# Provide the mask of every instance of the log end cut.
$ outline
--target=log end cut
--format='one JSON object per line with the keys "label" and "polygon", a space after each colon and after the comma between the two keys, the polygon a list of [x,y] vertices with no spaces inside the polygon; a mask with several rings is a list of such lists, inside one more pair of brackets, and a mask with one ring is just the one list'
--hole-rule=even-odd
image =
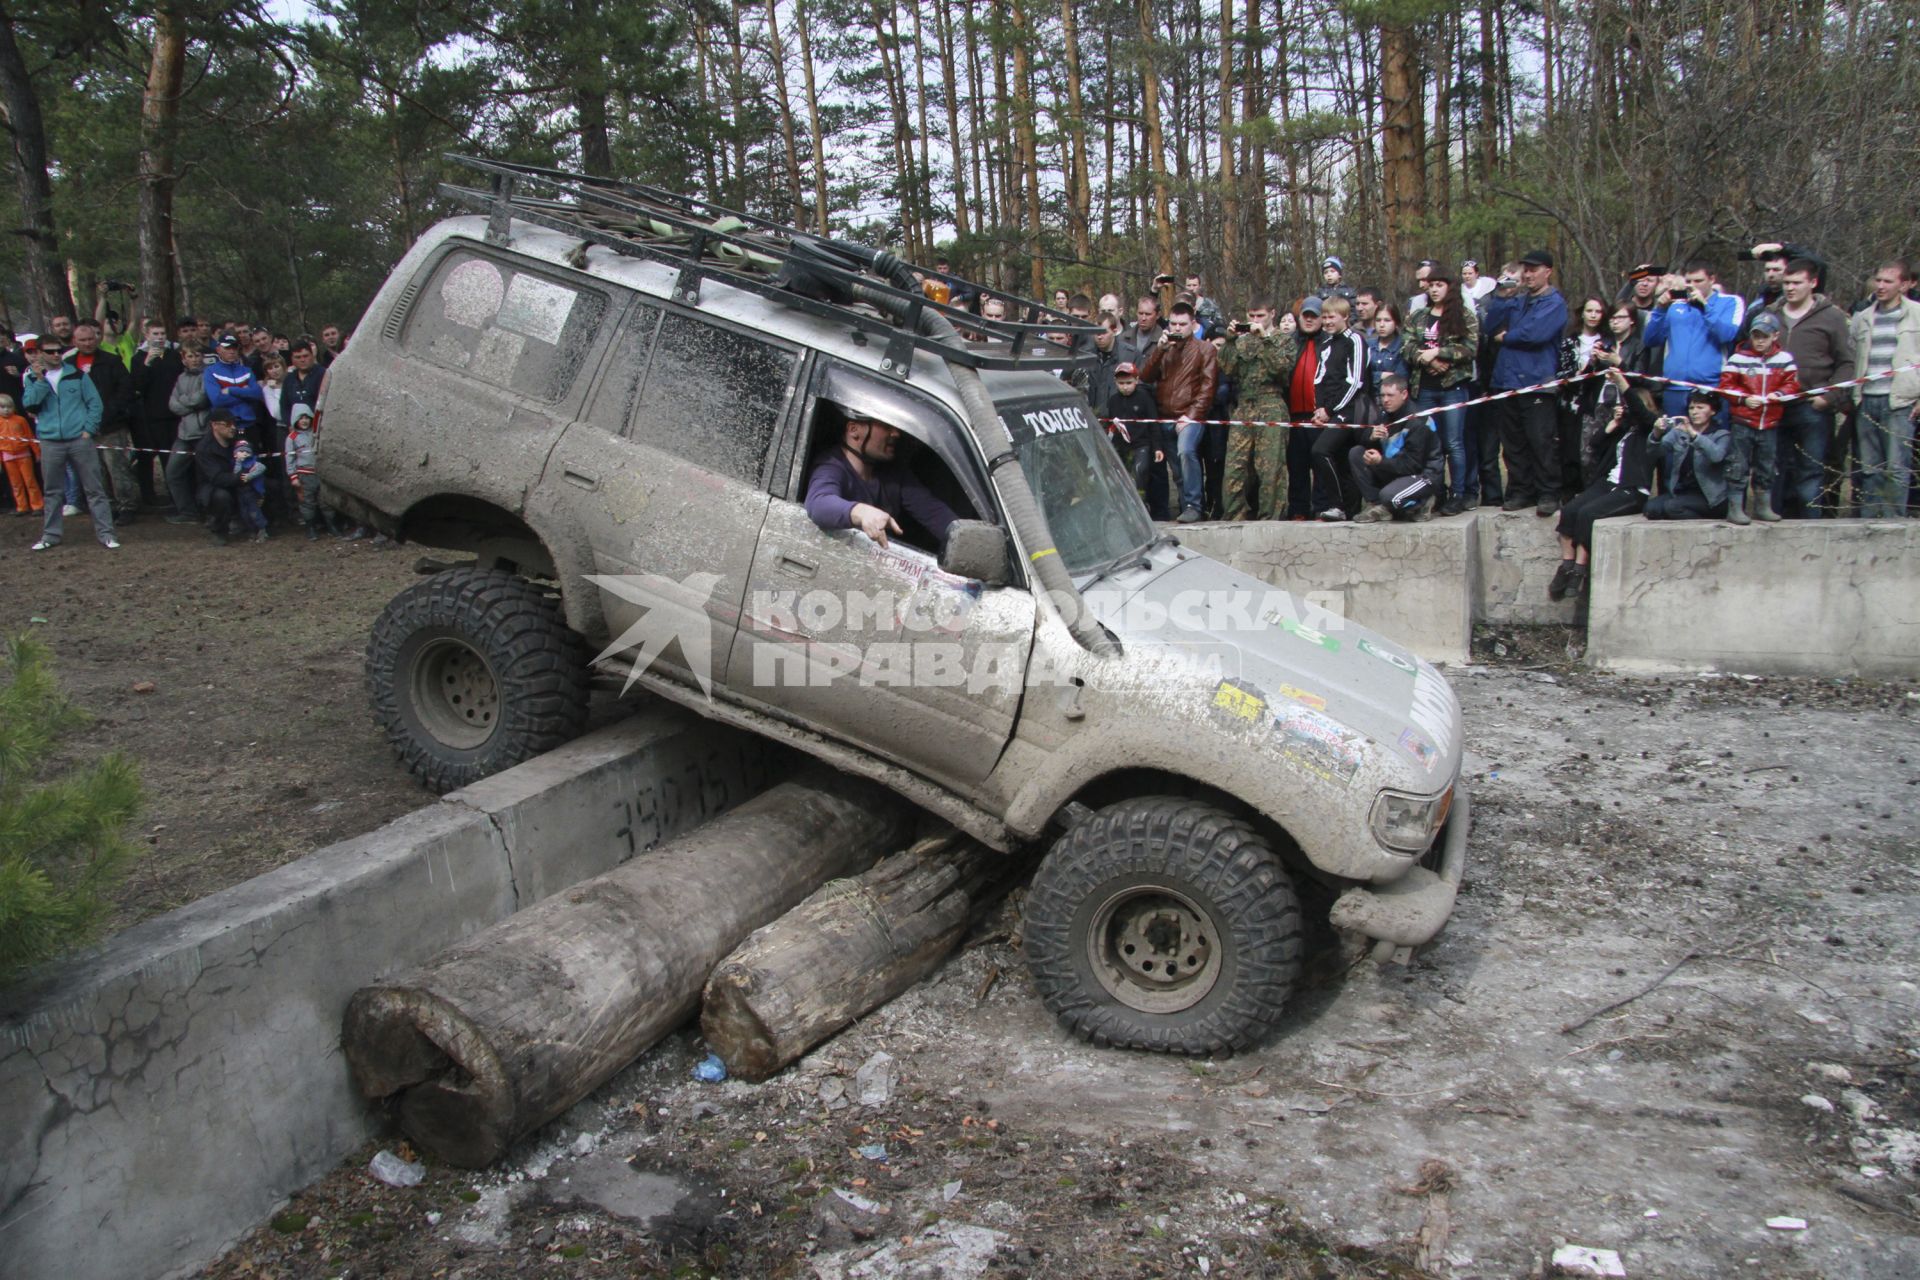
{"label": "log end cut", "polygon": [[510,1079],[486,1037],[458,1010],[427,992],[409,987],[368,987],[356,992],[349,1002],[343,1025],[343,1048],[359,1090],[368,1098],[385,1098],[404,1091],[400,1109],[401,1128],[418,1146],[459,1167],[479,1168],[500,1157],[510,1139],[516,1104]]}

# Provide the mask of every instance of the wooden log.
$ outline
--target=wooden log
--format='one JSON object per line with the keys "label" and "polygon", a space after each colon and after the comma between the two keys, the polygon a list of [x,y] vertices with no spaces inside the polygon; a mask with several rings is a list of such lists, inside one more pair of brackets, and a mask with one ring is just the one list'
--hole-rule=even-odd
{"label": "wooden log", "polygon": [[401,1127],[416,1145],[455,1165],[478,1168],[497,1160],[510,1143],[567,1109],[695,1012],[707,974],[754,929],[779,917],[828,879],[859,873],[910,834],[910,807],[884,787],[816,770],[771,790],[657,850],[527,908],[392,981],[363,988],[350,1000],[342,1033],[346,1056],[362,1093],[383,1098],[398,1094]]}
{"label": "wooden log", "polygon": [[798,907],[753,934],[715,970],[706,987],[701,1018],[702,1035],[735,1077],[762,1081],[863,1014],[896,996],[932,971],[960,940],[975,902],[1005,861],[1004,856],[952,835],[932,837],[884,861],[856,878],[826,884]]}

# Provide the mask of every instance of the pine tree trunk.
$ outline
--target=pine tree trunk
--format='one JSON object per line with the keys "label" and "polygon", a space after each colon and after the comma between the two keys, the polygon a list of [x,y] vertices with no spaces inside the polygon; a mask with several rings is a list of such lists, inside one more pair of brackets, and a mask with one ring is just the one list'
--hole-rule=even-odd
{"label": "pine tree trunk", "polygon": [[701,1020],[702,1039],[726,1064],[731,1075],[750,1081],[764,1080],[869,1011],[892,999],[934,971],[962,938],[980,894],[1006,859],[980,846],[943,836],[922,841],[854,878],[826,884],[795,909],[756,931],[716,968],[705,987]]}
{"label": "pine tree trunk", "polygon": [[145,314],[164,323],[171,334],[178,309],[175,292],[173,210],[178,104],[184,79],[185,29],[178,0],[162,0],[155,6],[153,42],[146,88],[142,102],[139,163],[138,242],[140,261],[140,305]]}
{"label": "pine tree trunk", "polygon": [[[1478,122],[1477,181],[1482,200],[1486,199],[1498,168],[1499,142],[1498,78],[1496,73],[1495,44],[1495,7],[1491,0],[1482,0],[1479,10],[1480,116]],[[1488,245],[1488,260],[1484,265],[1495,272],[1504,260],[1504,237],[1496,230],[1491,235]]]}
{"label": "pine tree trunk", "polygon": [[969,234],[969,217],[965,171],[966,157],[962,147],[955,62],[957,53],[952,24],[950,5],[936,4],[934,11],[935,28],[940,56],[949,132],[948,149],[952,158],[952,185],[954,205],[954,221],[957,240],[965,241]]}
{"label": "pine tree trunk", "polygon": [[1441,55],[1438,60],[1434,110],[1434,149],[1436,153],[1433,169],[1433,211],[1438,222],[1444,226],[1451,221],[1451,149],[1450,106],[1454,72],[1452,35],[1458,15],[1450,13],[1442,17],[1439,34]]}
{"label": "pine tree trunk", "polygon": [[1070,146],[1069,202],[1075,258],[1083,265],[1092,262],[1091,227],[1092,200],[1079,52],[1075,0],[1061,0],[1061,8],[1067,93],[1066,130]]}
{"label": "pine tree trunk", "polygon": [[805,780],[782,784],[658,850],[556,894],[443,952],[412,972],[357,991],[345,1012],[342,1045],[357,1085],[367,1098],[397,1097],[401,1127],[416,1145],[459,1167],[478,1168],[496,1161],[510,1143],[563,1112],[696,1011],[703,986],[714,967],[755,930],[795,907],[824,882],[866,870],[882,850],[896,848],[908,829],[908,807],[882,787],[816,771]]}
{"label": "pine tree trunk", "polygon": [[1158,272],[1171,275],[1174,269],[1169,183],[1161,121],[1159,75],[1155,60],[1156,55],[1155,22],[1151,0],[1137,0],[1142,52],[1143,107],[1145,122],[1144,144],[1152,175],[1153,197],[1153,217],[1150,227]]}
{"label": "pine tree trunk", "polygon": [[[1261,272],[1251,292],[1267,292],[1273,287],[1267,269],[1268,255],[1267,240],[1268,218],[1265,159],[1265,147],[1243,136],[1241,143],[1241,195],[1243,216],[1247,233],[1244,247],[1246,260]],[[1244,69],[1242,75],[1242,124],[1250,124],[1267,113],[1262,50],[1263,37],[1260,14],[1260,0],[1246,0]]]}
{"label": "pine tree trunk", "polygon": [[575,85],[572,93],[580,134],[583,171],[590,176],[613,177],[613,167],[608,126],[608,95],[604,88],[595,87],[590,81]]}
{"label": "pine tree trunk", "polygon": [[1413,277],[1416,255],[1414,225],[1425,213],[1425,159],[1420,144],[1418,123],[1424,114],[1412,34],[1406,26],[1387,24],[1380,26],[1380,82],[1383,105],[1383,193],[1390,277],[1395,286]]}
{"label": "pine tree trunk", "polygon": [[829,196],[824,141],[822,132],[806,0],[795,0],[796,21],[803,68],[814,169],[815,216],[814,223],[816,231],[824,237],[829,231]]}
{"label": "pine tree trunk", "polygon": [[732,192],[728,203],[735,208],[747,208],[749,204],[750,183],[748,173],[747,101],[741,16],[742,0],[734,0],[729,9],[729,69],[728,92],[732,127],[733,161]]}
{"label": "pine tree trunk", "polygon": [[931,163],[922,17],[919,0],[912,0],[911,8],[915,74],[914,78],[916,115],[919,138],[918,172],[915,183],[916,201],[921,220],[920,241],[927,260],[931,260],[936,233],[936,219],[933,206],[933,176]]}
{"label": "pine tree trunk", "polygon": [[39,100],[17,42],[12,17],[0,18],[0,101],[12,143],[14,175],[20,202],[27,282],[42,329],[50,316],[74,314],[74,296],[63,271],[53,216],[53,200],[49,170],[47,136]]}
{"label": "pine tree trunk", "polygon": [[805,208],[797,147],[795,124],[787,82],[786,55],[778,25],[776,0],[766,0],[765,7],[768,26],[768,36],[784,150],[792,212],[791,221],[795,228],[806,226]]}
{"label": "pine tree trunk", "polygon": [[1233,110],[1234,106],[1233,77],[1235,69],[1232,0],[1222,0],[1220,7],[1219,70],[1219,178],[1222,212],[1222,256],[1220,268],[1215,277],[1215,295],[1228,288],[1240,292],[1240,196],[1236,177]]}
{"label": "pine tree trunk", "polygon": [[1031,61],[1031,37],[1022,0],[1012,0],[1011,9],[1015,89],[1014,111],[1017,145],[1024,187],[1026,248],[1029,260],[1029,291],[1031,298],[1043,298],[1046,292],[1040,204],[1035,102]]}

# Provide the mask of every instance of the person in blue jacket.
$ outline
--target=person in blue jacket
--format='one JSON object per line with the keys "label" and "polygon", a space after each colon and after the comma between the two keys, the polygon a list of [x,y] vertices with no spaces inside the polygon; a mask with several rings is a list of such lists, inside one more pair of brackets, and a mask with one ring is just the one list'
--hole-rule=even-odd
{"label": "person in blue jacket", "polygon": [[[1554,261],[1549,251],[1536,248],[1520,258],[1520,288],[1511,294],[1502,293],[1490,301],[1481,329],[1492,338],[1495,354],[1490,388],[1496,392],[1538,386],[1556,378],[1558,351],[1569,315],[1564,297],[1552,284]],[[1507,478],[1503,511],[1518,511],[1533,503],[1539,516],[1557,514],[1561,501],[1557,440],[1558,396],[1552,389],[1512,396],[1488,406],[1496,413]]]}
{"label": "person in blue jacket", "polygon": [[[1642,342],[1646,349],[1664,348],[1663,375],[1679,382],[1717,387],[1721,368],[1741,331],[1745,305],[1737,295],[1721,292],[1712,263],[1697,259],[1687,264],[1683,276],[1668,275],[1659,282],[1658,302],[1647,319]],[[1672,416],[1684,416],[1690,387],[1669,385],[1662,391],[1663,411]]]}
{"label": "person in blue jacket", "polygon": [[267,417],[264,392],[255,380],[251,367],[243,359],[237,337],[229,331],[221,335],[215,345],[213,362],[206,367],[203,377],[208,397],[210,411],[226,410],[234,419],[238,433],[252,442],[257,451],[273,447],[257,436],[255,427]]}

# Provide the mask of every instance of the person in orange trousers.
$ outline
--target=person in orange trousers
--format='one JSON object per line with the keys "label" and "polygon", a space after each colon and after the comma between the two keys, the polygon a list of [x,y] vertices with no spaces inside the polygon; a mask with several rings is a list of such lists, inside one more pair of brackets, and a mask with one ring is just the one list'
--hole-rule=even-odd
{"label": "person in orange trousers", "polygon": [[38,444],[29,421],[20,414],[12,397],[0,395],[0,458],[11,486],[16,517],[23,517],[39,513],[43,511],[43,497],[38,477]]}

